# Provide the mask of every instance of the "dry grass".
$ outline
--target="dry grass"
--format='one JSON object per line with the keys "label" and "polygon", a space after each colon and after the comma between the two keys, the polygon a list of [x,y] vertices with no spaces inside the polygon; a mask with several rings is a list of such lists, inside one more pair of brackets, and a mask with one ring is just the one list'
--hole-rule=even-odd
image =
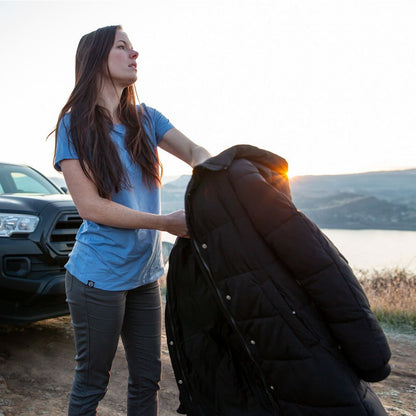
{"label": "dry grass", "polygon": [[378,319],[383,323],[397,327],[408,327],[409,329],[416,330],[416,274],[403,269],[386,269],[379,271],[375,270],[371,271],[364,271],[360,270],[357,274],[358,278],[364,289],[370,302],[371,307]]}

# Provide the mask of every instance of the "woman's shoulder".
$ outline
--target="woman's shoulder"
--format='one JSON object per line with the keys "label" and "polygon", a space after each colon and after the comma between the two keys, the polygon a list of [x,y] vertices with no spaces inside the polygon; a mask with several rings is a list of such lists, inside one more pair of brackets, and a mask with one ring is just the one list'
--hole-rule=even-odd
{"label": "woman's shoulder", "polygon": [[174,127],[170,121],[161,113],[159,111],[152,107],[147,106],[146,104],[142,103],[138,107],[145,125],[149,128],[152,133],[151,134],[155,136],[157,144],[161,140],[166,132]]}
{"label": "woman's shoulder", "polygon": [[155,108],[151,106],[149,106],[144,103],[139,103],[141,104],[137,105],[138,111],[143,115],[153,120],[159,117],[160,117],[161,113]]}
{"label": "woman's shoulder", "polygon": [[152,107],[147,105],[144,103],[140,103],[137,107],[138,111],[142,114],[148,117],[153,118],[154,118],[154,114],[158,111],[156,109]]}

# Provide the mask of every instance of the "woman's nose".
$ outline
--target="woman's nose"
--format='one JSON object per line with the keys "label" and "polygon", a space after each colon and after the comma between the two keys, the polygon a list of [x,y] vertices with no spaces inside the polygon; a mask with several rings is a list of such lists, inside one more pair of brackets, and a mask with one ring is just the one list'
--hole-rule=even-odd
{"label": "woman's nose", "polygon": [[131,57],[133,59],[137,59],[139,55],[139,53],[137,51],[133,50],[131,50],[130,58]]}

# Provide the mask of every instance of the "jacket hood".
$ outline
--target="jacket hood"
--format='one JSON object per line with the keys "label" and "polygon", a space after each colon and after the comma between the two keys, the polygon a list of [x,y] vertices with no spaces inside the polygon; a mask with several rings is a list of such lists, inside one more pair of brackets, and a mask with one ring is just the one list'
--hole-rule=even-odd
{"label": "jacket hood", "polygon": [[243,144],[244,145],[236,145],[225,150],[216,156],[208,159],[201,164],[195,167],[195,171],[203,168],[215,171],[227,169],[235,159],[246,159],[259,164],[266,166],[270,169],[281,174],[287,174],[288,168],[288,164],[285,159],[271,152],[255,147],[255,146]]}
{"label": "jacket hood", "polygon": [[225,150],[216,156],[210,158],[201,164],[196,166],[193,171],[193,183],[198,182],[198,176],[205,170],[216,171],[227,170],[236,159],[244,159],[248,160],[254,164],[267,182],[291,198],[291,194],[290,190],[289,181],[287,174],[288,170],[288,163],[284,158],[266,150],[261,149],[251,145],[243,144],[241,145],[236,145]]}

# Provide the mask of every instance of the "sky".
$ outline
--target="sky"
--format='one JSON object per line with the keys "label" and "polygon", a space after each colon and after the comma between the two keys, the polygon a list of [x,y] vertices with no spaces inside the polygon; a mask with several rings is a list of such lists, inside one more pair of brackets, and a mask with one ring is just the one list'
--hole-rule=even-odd
{"label": "sky", "polygon": [[[215,155],[236,144],[250,144],[278,154],[289,162],[289,175],[349,173],[416,168],[416,144],[416,2],[412,0],[211,0],[57,1],[0,1],[0,72],[1,86],[0,115],[3,129],[0,144],[0,161],[29,164],[49,176],[57,176],[52,166],[54,138],[45,139],[55,126],[58,115],[73,89],[75,53],[79,40],[83,35],[103,26],[121,24],[139,53],[137,89],[140,101],[158,109],[183,133]],[[191,168],[161,150],[160,155],[167,177],[191,173]]]}

